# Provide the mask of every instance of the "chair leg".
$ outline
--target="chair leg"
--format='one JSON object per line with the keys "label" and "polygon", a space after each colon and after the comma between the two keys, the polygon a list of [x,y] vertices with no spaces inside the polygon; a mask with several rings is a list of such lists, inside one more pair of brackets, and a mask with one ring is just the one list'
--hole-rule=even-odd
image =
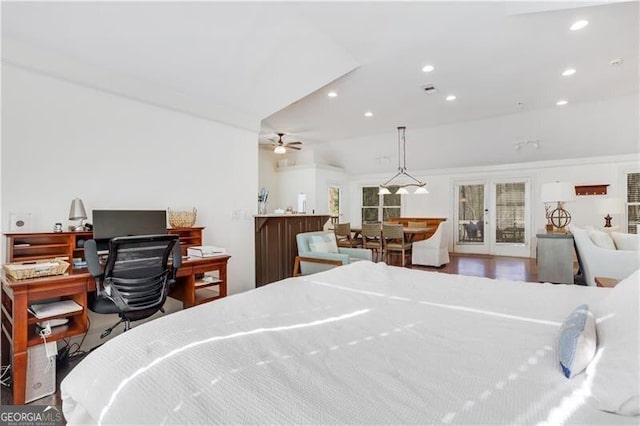
{"label": "chair leg", "polygon": [[110,335],[114,328],[115,328],[121,324],[123,322],[125,322],[125,332],[126,330],[126,329],[128,321],[126,321],[122,318],[120,318],[120,320],[115,324],[109,328],[107,329],[102,333],[101,332],[100,338],[102,339]]}
{"label": "chair leg", "polygon": [[130,330],[130,320],[126,319],[124,320],[125,326],[124,330],[125,332],[129,330]]}

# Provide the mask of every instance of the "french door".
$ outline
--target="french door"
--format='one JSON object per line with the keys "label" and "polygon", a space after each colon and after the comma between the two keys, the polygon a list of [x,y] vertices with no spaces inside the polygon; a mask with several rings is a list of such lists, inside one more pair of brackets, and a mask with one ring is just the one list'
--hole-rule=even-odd
{"label": "french door", "polygon": [[529,178],[515,179],[485,179],[456,181],[454,185],[455,196],[454,217],[454,252],[471,253],[526,257],[531,256],[530,247],[531,199]]}

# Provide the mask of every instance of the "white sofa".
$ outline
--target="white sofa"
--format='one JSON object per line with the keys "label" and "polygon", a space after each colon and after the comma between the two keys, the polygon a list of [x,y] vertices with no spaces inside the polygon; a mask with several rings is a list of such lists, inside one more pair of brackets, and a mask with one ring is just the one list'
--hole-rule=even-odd
{"label": "white sofa", "polygon": [[582,228],[571,224],[568,228],[573,235],[582,274],[587,285],[596,286],[595,277],[602,277],[620,279],[624,279],[640,268],[640,235],[616,233],[609,234],[599,230]]}
{"label": "white sofa", "polygon": [[412,264],[417,265],[435,266],[439,267],[450,262],[448,249],[449,235],[449,223],[445,221],[439,223],[438,227],[434,234],[428,239],[415,242],[412,245]]}

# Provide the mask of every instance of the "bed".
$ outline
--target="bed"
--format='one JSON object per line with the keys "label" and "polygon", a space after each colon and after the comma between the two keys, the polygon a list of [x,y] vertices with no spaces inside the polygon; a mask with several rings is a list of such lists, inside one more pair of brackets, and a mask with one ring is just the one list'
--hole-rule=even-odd
{"label": "bed", "polygon": [[590,375],[584,373],[567,380],[557,364],[556,341],[560,326],[570,312],[581,303],[598,304],[614,289],[508,281],[412,270],[362,261],[313,275],[292,278],[166,316],[128,331],[89,354],[61,383],[64,415],[69,423],[134,424],[476,424],[638,424],[639,418],[606,413],[589,404]]}

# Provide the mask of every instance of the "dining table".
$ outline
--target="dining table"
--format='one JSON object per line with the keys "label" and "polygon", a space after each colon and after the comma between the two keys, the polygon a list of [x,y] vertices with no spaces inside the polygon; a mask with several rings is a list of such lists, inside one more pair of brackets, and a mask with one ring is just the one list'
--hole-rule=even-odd
{"label": "dining table", "polygon": [[[407,242],[413,242],[416,235],[423,235],[433,230],[433,227],[403,227],[403,233],[405,234],[405,238]],[[362,227],[351,227],[351,231],[354,239],[358,239],[362,232]]]}

